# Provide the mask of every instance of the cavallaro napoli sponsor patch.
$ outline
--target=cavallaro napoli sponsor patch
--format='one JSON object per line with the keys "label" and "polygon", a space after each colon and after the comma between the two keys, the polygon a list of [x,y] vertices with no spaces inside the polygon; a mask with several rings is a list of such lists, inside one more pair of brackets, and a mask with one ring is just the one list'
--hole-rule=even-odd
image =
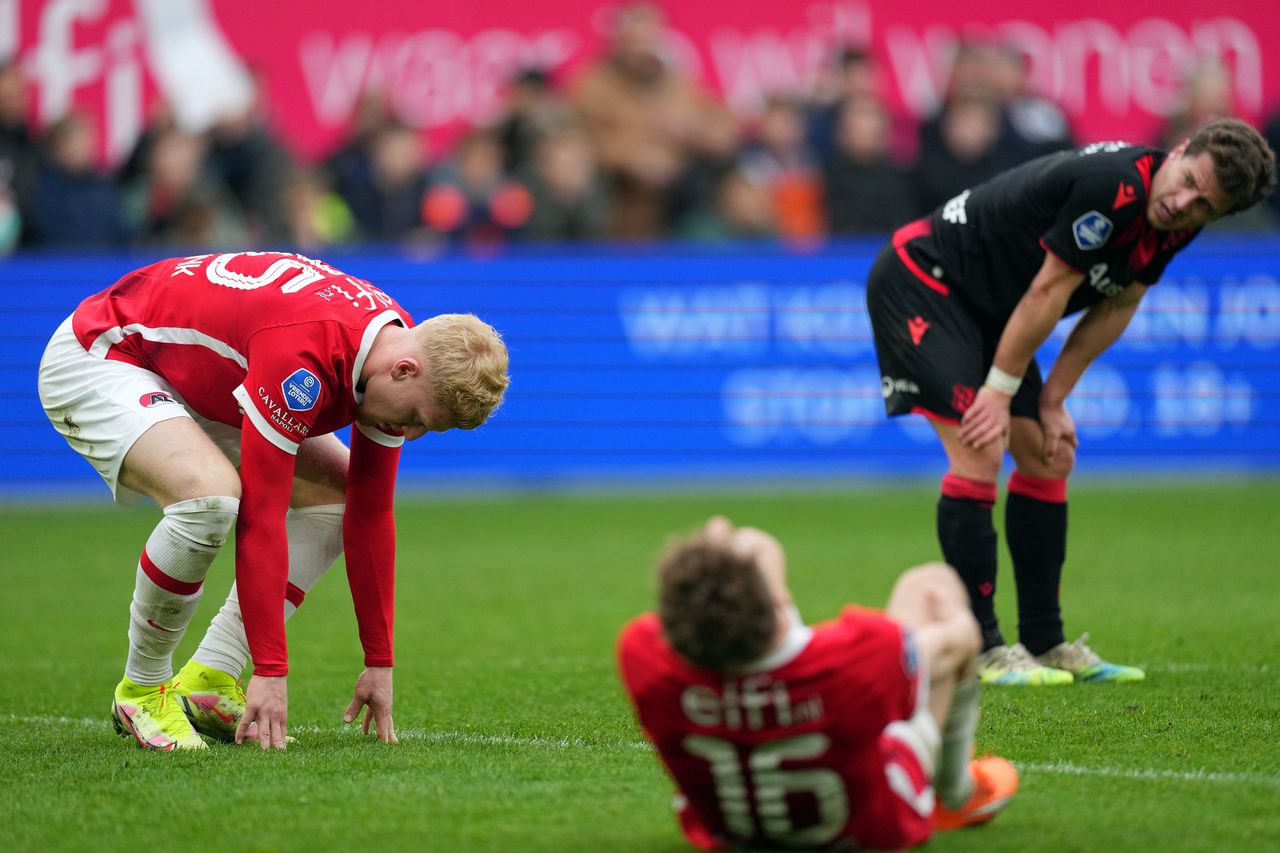
{"label": "cavallaro napoli sponsor patch", "polygon": [[1102,247],[1108,240],[1114,228],[1112,221],[1098,211],[1094,210],[1083,215],[1075,220],[1072,227],[1074,239],[1077,246],[1084,251],[1095,250]]}
{"label": "cavallaro napoli sponsor patch", "polygon": [[293,411],[307,411],[313,408],[321,391],[321,385],[319,379],[307,369],[299,369],[285,379],[281,386],[284,399],[288,408]]}

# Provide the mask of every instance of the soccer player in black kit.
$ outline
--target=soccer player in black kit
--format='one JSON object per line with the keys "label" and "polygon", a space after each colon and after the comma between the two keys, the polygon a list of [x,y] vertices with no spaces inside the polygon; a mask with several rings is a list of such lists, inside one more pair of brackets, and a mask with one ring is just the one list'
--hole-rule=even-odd
{"label": "soccer player in black kit", "polygon": [[[1120,143],[1101,143],[1032,160],[958,195],[927,217],[900,228],[880,254],[868,277],[867,298],[888,415],[923,413],[938,433],[949,462],[937,509],[937,532],[944,557],[963,578],[984,636],[978,672],[985,683],[1029,685],[1141,680],[1143,670],[1104,661],[1086,645],[1087,635],[1065,643],[1058,593],[1066,546],[1068,483],[1078,439],[1064,401],[1088,365],[1123,333],[1148,288],[1155,284],[1172,258],[1210,221],[1248,208],[1268,196],[1275,184],[1275,154],[1261,136],[1244,121],[1225,119],[1211,122],[1170,152]],[[1005,507],[1006,535],[1017,584],[1019,644],[1006,644],[993,611],[998,549],[991,516],[1005,447],[1015,459]],[[1062,317],[1084,311],[1045,379],[1035,361],[1036,352]]]}

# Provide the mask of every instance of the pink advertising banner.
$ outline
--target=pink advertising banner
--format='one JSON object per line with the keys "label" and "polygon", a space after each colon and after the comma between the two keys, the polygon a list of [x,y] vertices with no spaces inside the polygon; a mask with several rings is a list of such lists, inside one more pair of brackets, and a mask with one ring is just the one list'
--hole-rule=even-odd
{"label": "pink advertising banner", "polygon": [[[195,129],[253,98],[251,80],[259,80],[277,131],[303,156],[320,157],[337,144],[365,92],[385,92],[397,118],[441,142],[464,126],[492,121],[500,112],[504,82],[521,67],[543,66],[565,82],[602,51],[613,5],[599,0],[426,2],[291,0],[0,0],[0,57],[18,61],[32,83],[34,118],[43,126],[74,107],[97,118],[104,158],[114,161],[126,154],[153,105],[162,98],[173,104],[180,122]],[[1199,60],[1217,59],[1230,71],[1237,113],[1253,121],[1280,107],[1280,3],[1251,0],[1174,0],[1141,6],[1097,0],[1039,6],[1018,0],[883,2],[879,0],[703,0],[663,3],[670,27],[668,55],[742,115],[751,115],[771,94],[802,93],[840,45],[863,46],[881,63],[888,99],[904,116],[930,116],[945,91],[957,42],[968,37],[996,38],[1016,46],[1028,59],[1032,88],[1062,105],[1082,141],[1117,138],[1147,141],[1177,104],[1183,73]]]}

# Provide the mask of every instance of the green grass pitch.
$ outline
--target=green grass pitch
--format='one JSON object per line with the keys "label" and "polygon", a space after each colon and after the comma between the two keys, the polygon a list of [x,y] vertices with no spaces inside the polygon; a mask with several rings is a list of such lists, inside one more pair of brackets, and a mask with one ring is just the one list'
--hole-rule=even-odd
{"label": "green grass pitch", "polygon": [[[331,850],[673,851],[686,849],[669,814],[670,788],[652,754],[643,747],[614,675],[611,645],[623,621],[651,604],[649,564],[668,532],[686,530],[715,511],[776,531],[789,550],[792,588],[809,621],[829,618],[847,601],[881,604],[900,569],[935,557],[932,488],[897,488],[765,495],[539,496],[400,503],[396,718],[402,742],[394,748],[364,739],[340,721],[361,662],[349,597],[340,569],[315,589],[291,626],[290,725],[299,742],[283,754],[223,746],[203,754],[149,754],[114,736],[107,719],[111,691],[122,669],[134,559],[156,517],[155,508],[124,511],[108,506],[0,507],[4,591],[0,654],[0,850],[195,848],[206,850]],[[1072,487],[1070,551],[1063,592],[1069,636],[1088,629],[1095,647],[1117,660],[1148,667],[1145,684],[986,691],[979,743],[1022,767],[1022,790],[1008,811],[988,827],[936,836],[929,850],[1280,851],[1280,481],[1172,484],[1084,482]],[[178,654],[184,661],[231,582],[229,553],[216,562],[198,615]],[[1012,588],[1007,563],[1002,567],[1001,616],[1013,633]]]}

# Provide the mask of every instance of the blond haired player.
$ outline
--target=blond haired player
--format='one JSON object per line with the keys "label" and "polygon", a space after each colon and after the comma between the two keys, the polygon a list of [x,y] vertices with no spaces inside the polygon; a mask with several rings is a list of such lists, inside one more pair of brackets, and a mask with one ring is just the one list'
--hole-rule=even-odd
{"label": "blond haired player", "polygon": [[[221,740],[256,738],[263,749],[286,745],[288,657],[283,624],[310,588],[343,551],[366,662],[344,717],[350,723],[365,708],[364,731],[374,722],[379,739],[393,742],[392,687],[395,551],[393,497],[401,444],[431,432],[478,427],[500,402],[507,386],[507,351],[498,333],[473,315],[440,315],[417,325],[402,307],[375,286],[309,257],[275,252],[243,252],[168,259],[137,270],[82,302],[51,338],[39,370],[39,395],[52,424],[101,475],[119,503],[130,504],[147,495],[164,509],[137,562],[125,672],[112,701],[116,729],[149,749],[204,749],[202,734]],[[174,677],[171,657],[196,608],[210,564],[234,529],[237,581],[191,661]],[[251,657],[255,668],[245,696],[236,678]],[[350,450],[333,433],[352,424]]]}

